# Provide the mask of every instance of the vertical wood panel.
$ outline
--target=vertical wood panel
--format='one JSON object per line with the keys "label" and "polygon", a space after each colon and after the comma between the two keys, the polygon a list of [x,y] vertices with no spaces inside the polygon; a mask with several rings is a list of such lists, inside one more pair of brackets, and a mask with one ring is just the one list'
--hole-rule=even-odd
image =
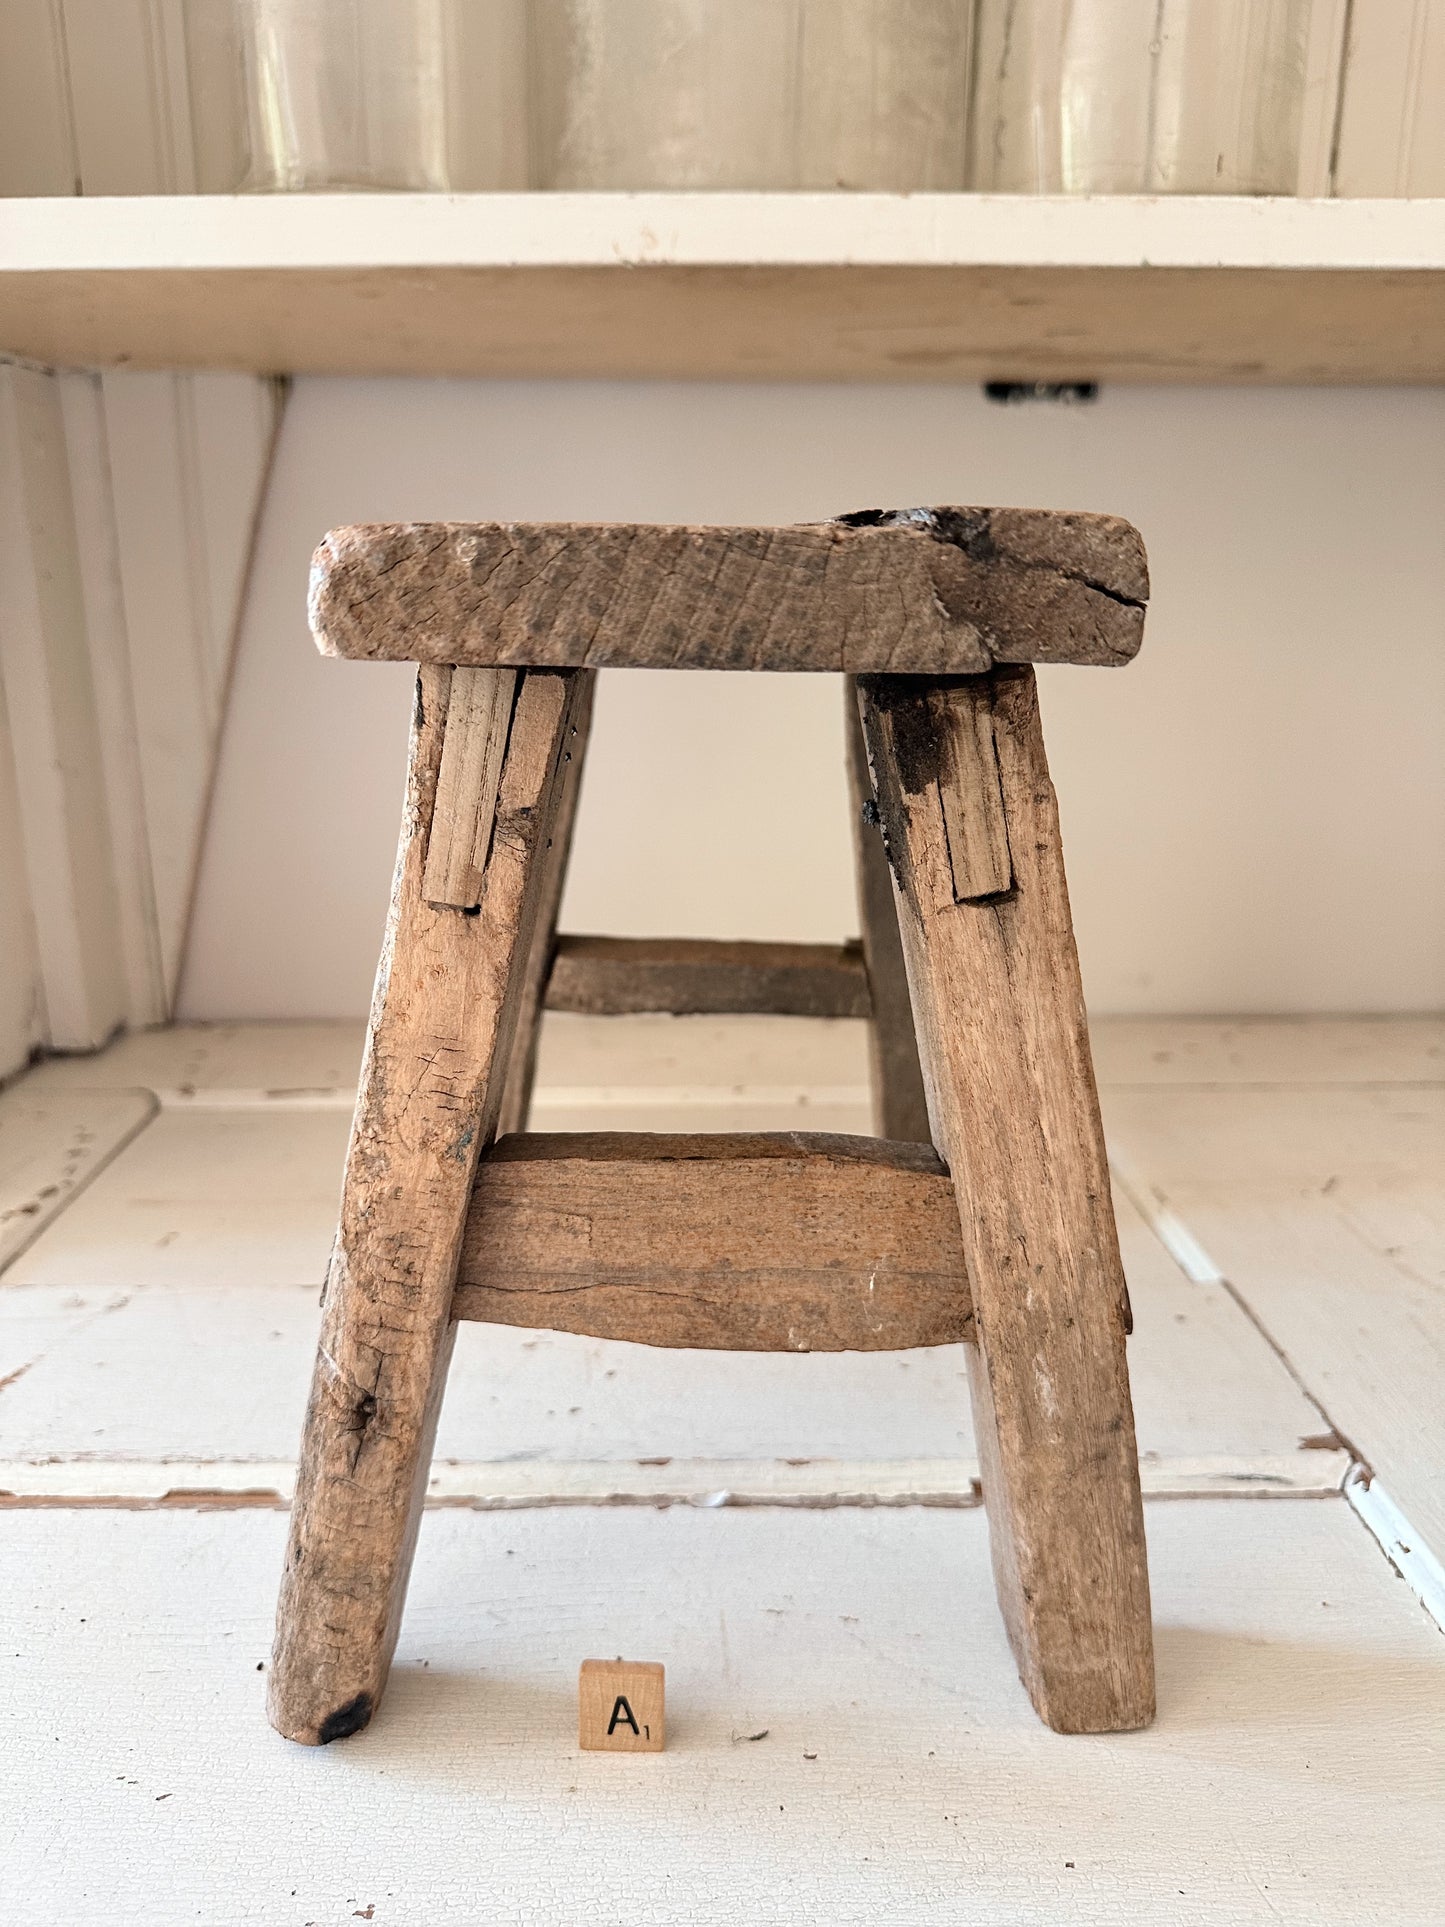
{"label": "vertical wood panel", "polygon": [[[230,0],[0,0],[5,56],[0,65],[0,194],[230,192],[236,187],[246,164],[239,84],[240,57]],[[1338,191],[1348,195],[1445,193],[1445,4],[1437,0],[1316,0],[1311,24],[1299,185],[1301,194],[1328,193],[1335,133],[1339,135]],[[515,188],[526,184],[525,25],[520,0],[499,0],[486,8],[458,8],[451,23],[451,169],[458,189]],[[1341,59],[1347,17],[1350,23],[1348,59]],[[191,113],[192,76],[202,112]]]}
{"label": "vertical wood panel", "polygon": [[[29,580],[43,584],[28,629],[48,639],[69,681],[50,690],[61,755],[89,758],[90,777],[66,790],[74,837],[87,810],[86,839],[94,864],[109,871],[109,887],[88,898],[85,919],[97,946],[80,977],[56,948],[54,911],[36,904],[53,1043],[90,1042],[102,1017],[152,1023],[168,1014],[179,966],[253,528],[277,421],[276,385],[246,376],[118,375],[28,378],[11,387],[22,419],[48,422],[10,474],[13,540],[40,540],[46,556],[12,586],[12,600]],[[236,129],[224,0],[0,0],[7,55],[0,72],[0,191],[143,195],[197,190],[197,133],[204,129],[205,186],[231,188],[235,177],[214,178]],[[195,40],[207,90],[199,129],[191,119],[188,32]],[[24,801],[31,808],[28,739],[19,765]],[[40,684],[25,689],[27,739]],[[114,981],[97,1002],[97,973]]]}
{"label": "vertical wood panel", "polygon": [[48,1042],[64,1048],[90,1048],[102,1043],[126,1013],[106,799],[62,416],[56,380],[40,371],[12,367],[0,370],[0,665],[11,722],[22,831],[45,994]]}
{"label": "vertical wood panel", "polygon": [[180,0],[62,0],[65,43],[80,192],[126,195],[193,192],[195,177]]}
{"label": "vertical wood panel", "polygon": [[1354,0],[1340,115],[1334,191],[1347,196],[1428,196],[1445,194],[1445,0]]}
{"label": "vertical wood panel", "polygon": [[22,1067],[33,1049],[41,1042],[43,1015],[38,959],[20,819],[20,811],[3,680],[0,676],[0,1079]]}
{"label": "vertical wood panel", "polygon": [[101,757],[111,834],[112,860],[130,1024],[145,1025],[165,1021],[168,1007],[158,931],[117,538],[104,408],[99,375],[74,372],[57,376],[65,426],[90,661],[96,697]]}
{"label": "vertical wood panel", "polygon": [[3,55],[0,59],[0,196],[69,196],[79,191],[66,76],[65,40],[60,0],[0,0],[0,30],[3,34]]}
{"label": "vertical wood panel", "polygon": [[229,659],[257,506],[264,483],[275,419],[275,390],[248,377],[192,377],[112,370],[101,377],[114,498],[120,577],[163,974],[168,1000],[174,994],[186,932],[193,882],[218,742]]}
{"label": "vertical wood panel", "polygon": [[1348,27],[1351,9],[1350,0],[1315,0],[1310,12],[1306,53],[1305,87],[1301,115],[1300,163],[1296,192],[1305,198],[1329,197],[1333,192],[1333,160]]}
{"label": "vertical wood panel", "polygon": [[205,605],[204,577],[184,445],[185,426],[178,379],[168,374],[107,373],[101,377],[113,486],[120,576],[163,977],[168,989],[175,984],[188,913],[193,869],[207,793],[218,706],[209,646],[199,616]]}
{"label": "vertical wood panel", "polygon": [[177,377],[183,388],[188,483],[194,494],[193,526],[202,557],[197,582],[205,603],[202,643],[218,710],[223,706],[235,631],[239,619],[257,516],[279,422],[281,390],[279,383],[242,374],[208,373]]}
{"label": "vertical wood panel", "polygon": [[206,193],[234,193],[244,175],[246,160],[241,82],[241,55],[234,0],[188,0],[184,8],[184,33],[192,96],[200,106],[192,120],[192,147],[196,191]]}
{"label": "vertical wood panel", "polygon": [[454,191],[520,190],[530,185],[526,106],[528,85],[528,8],[524,0],[489,0],[487,5],[459,5],[448,8],[448,170]]}

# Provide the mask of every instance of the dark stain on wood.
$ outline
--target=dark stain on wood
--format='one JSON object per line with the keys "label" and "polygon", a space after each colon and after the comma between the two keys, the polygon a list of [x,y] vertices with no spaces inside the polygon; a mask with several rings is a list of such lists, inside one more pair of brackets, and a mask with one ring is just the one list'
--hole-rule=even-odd
{"label": "dark stain on wood", "polygon": [[321,1722],[318,1731],[319,1743],[325,1745],[352,1736],[368,1724],[374,1711],[372,1696],[363,1691],[336,1709]]}

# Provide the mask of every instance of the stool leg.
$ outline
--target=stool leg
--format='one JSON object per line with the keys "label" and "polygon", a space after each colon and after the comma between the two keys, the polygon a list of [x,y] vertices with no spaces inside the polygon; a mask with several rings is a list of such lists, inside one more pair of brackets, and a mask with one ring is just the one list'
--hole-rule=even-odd
{"label": "stool leg", "polygon": [[432,669],[420,671],[401,843],[346,1170],[339,1230],[331,1264],[280,1600],[269,1696],[271,1722],[293,1740],[323,1744],[363,1728],[380,1700],[397,1634],[454,1328],[450,1309],[461,1236],[480,1151],[494,1135],[539,906],[542,853],[553,830],[571,731],[590,698],[591,673]]}
{"label": "stool leg", "polygon": [[589,675],[585,701],[576,703],[559,776],[557,798],[551,831],[538,858],[540,874],[537,921],[518,1010],[516,1037],[506,1075],[497,1135],[526,1130],[534,1085],[541,1020],[555,951],[559,909],[565,885],[590,727],[592,680]]}
{"label": "stool leg", "polygon": [[977,1321],[970,1376],[998,1594],[1023,1679],[1041,1716],[1058,1731],[1111,1731],[1146,1725],[1155,1709],[1149,1595],[1134,1429],[1125,1358],[1126,1301],[1051,783],[1045,759],[1032,669],[1011,668],[963,679],[865,678],[861,709],[891,864],[936,1144],[951,1167]]}
{"label": "stool leg", "polygon": [[845,680],[845,718],[856,877],[864,956],[872,1007],[869,1034],[870,1079],[876,1123],[883,1138],[904,1141],[930,1142],[930,1127],[892,885],[878,822],[865,818],[865,810],[875,799],[859,715],[857,678],[849,675]]}

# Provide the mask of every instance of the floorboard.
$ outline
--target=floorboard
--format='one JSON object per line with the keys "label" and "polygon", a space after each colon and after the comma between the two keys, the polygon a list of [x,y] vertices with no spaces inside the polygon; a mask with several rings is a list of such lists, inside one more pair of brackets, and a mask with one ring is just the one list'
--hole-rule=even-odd
{"label": "floorboard", "polygon": [[[1144,1020],[1094,1026],[1136,1329],[1130,1348],[1158,1634],[1160,1721],[1144,1735],[1063,1740],[1038,1725],[1017,1682],[994,1602],[959,1348],[877,1356],[758,1357],[679,1353],[473,1325],[461,1330],[392,1694],[367,1735],[319,1753],[288,1747],[264,1725],[262,1675],[360,1042],[359,1024],[192,1027],[127,1039],[99,1057],[46,1064],[0,1095],[0,1208],[17,1211],[0,1293],[0,1896],[6,1927],[436,1921],[700,1923],[1147,1927],[1438,1927],[1445,1876],[1445,1641],[1413,1593],[1380,1546],[1441,1547],[1445,1356],[1445,1020]],[[864,1027],[789,1019],[552,1016],[543,1040],[536,1128],[868,1129]],[[670,1745],[664,1756],[579,1755],[574,1742],[577,1663],[620,1651],[667,1663]],[[1338,1494],[1351,1455],[1336,1427],[1379,1476]]]}
{"label": "floorboard", "polygon": [[1325,1102],[1317,1089],[1109,1091],[1104,1104],[1112,1142],[1146,1211],[1167,1211],[1199,1248],[1198,1272],[1216,1268],[1329,1417],[1389,1489],[1390,1496],[1441,1561],[1445,1557],[1445,1223],[1445,1087],[1336,1089]]}
{"label": "floorboard", "polygon": [[28,1077],[0,1094],[0,1270],[22,1253],[152,1118],[157,1105],[146,1089],[38,1089]]}
{"label": "floorboard", "polygon": [[[12,1512],[0,1518],[5,1704],[28,1709],[0,1752],[0,1875],[10,1927],[206,1922],[509,1921],[852,1923],[1214,1927],[1437,1922],[1445,1865],[1439,1806],[1445,1714],[1445,1647],[1342,1501],[1280,1507],[1197,1500],[1148,1510],[1161,1669],[1159,1722],[1150,1732],[1111,1739],[1059,1738],[1038,1725],[1018,1684],[993,1601],[983,1515],[932,1511],[432,1513],[426,1520],[390,1699],[366,1735],[320,1752],[289,1747],[264,1725],[261,1687],[285,1520],[277,1513]],[[619,1651],[668,1666],[669,1751],[659,1756],[580,1755],[575,1746],[575,1680],[580,1659]]]}
{"label": "floorboard", "polygon": [[[70,1461],[93,1459],[96,1495],[168,1488],[163,1470],[140,1476],[137,1465],[216,1460],[257,1462],[264,1485],[295,1451],[318,1324],[317,1294],[330,1251],[348,1114],[271,1101],[207,1107],[203,1092],[161,1115],[7,1272],[0,1296],[0,1379],[12,1354],[27,1374],[0,1402],[0,1488],[31,1496],[76,1489]],[[643,1461],[669,1459],[690,1468],[671,1489],[696,1497],[738,1483],[733,1467],[750,1464],[743,1494],[851,1491],[859,1472],[831,1474],[828,1466],[871,1467],[880,1492],[971,1496],[975,1467],[961,1348],[882,1355],[757,1356],[665,1352],[562,1335],[470,1326],[461,1331],[438,1441],[439,1456],[467,1469],[452,1486],[483,1500],[512,1497],[518,1474],[499,1482],[494,1467],[526,1467],[536,1497],[585,1491],[646,1497],[658,1483]],[[1146,1489],[1159,1493],[1315,1493],[1340,1489],[1348,1457],[1321,1440],[1328,1427],[1224,1289],[1190,1280],[1125,1198],[1119,1220],[1135,1320],[1131,1367]],[[72,1310],[48,1350],[6,1336],[11,1319],[25,1330]],[[225,1075],[274,1074],[277,1064],[231,1047]],[[689,1111],[656,1105],[651,1128],[694,1128]],[[773,1476],[768,1461],[814,1462],[810,1479]],[[611,1123],[602,1105],[584,1114],[582,1127]],[[117,1460],[133,1469],[120,1481],[101,1468]],[[182,1056],[173,1038],[156,1077]],[[920,1484],[919,1461],[941,1462]]]}

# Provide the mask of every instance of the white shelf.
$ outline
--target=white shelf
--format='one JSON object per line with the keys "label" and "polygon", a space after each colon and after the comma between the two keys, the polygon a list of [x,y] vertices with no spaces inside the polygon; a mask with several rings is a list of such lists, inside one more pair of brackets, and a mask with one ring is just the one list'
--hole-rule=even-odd
{"label": "white shelf", "polygon": [[369,373],[1184,381],[1437,382],[1445,378],[1445,202],[788,194],[501,194],[465,196],[144,197],[0,201],[0,350],[50,363]]}

